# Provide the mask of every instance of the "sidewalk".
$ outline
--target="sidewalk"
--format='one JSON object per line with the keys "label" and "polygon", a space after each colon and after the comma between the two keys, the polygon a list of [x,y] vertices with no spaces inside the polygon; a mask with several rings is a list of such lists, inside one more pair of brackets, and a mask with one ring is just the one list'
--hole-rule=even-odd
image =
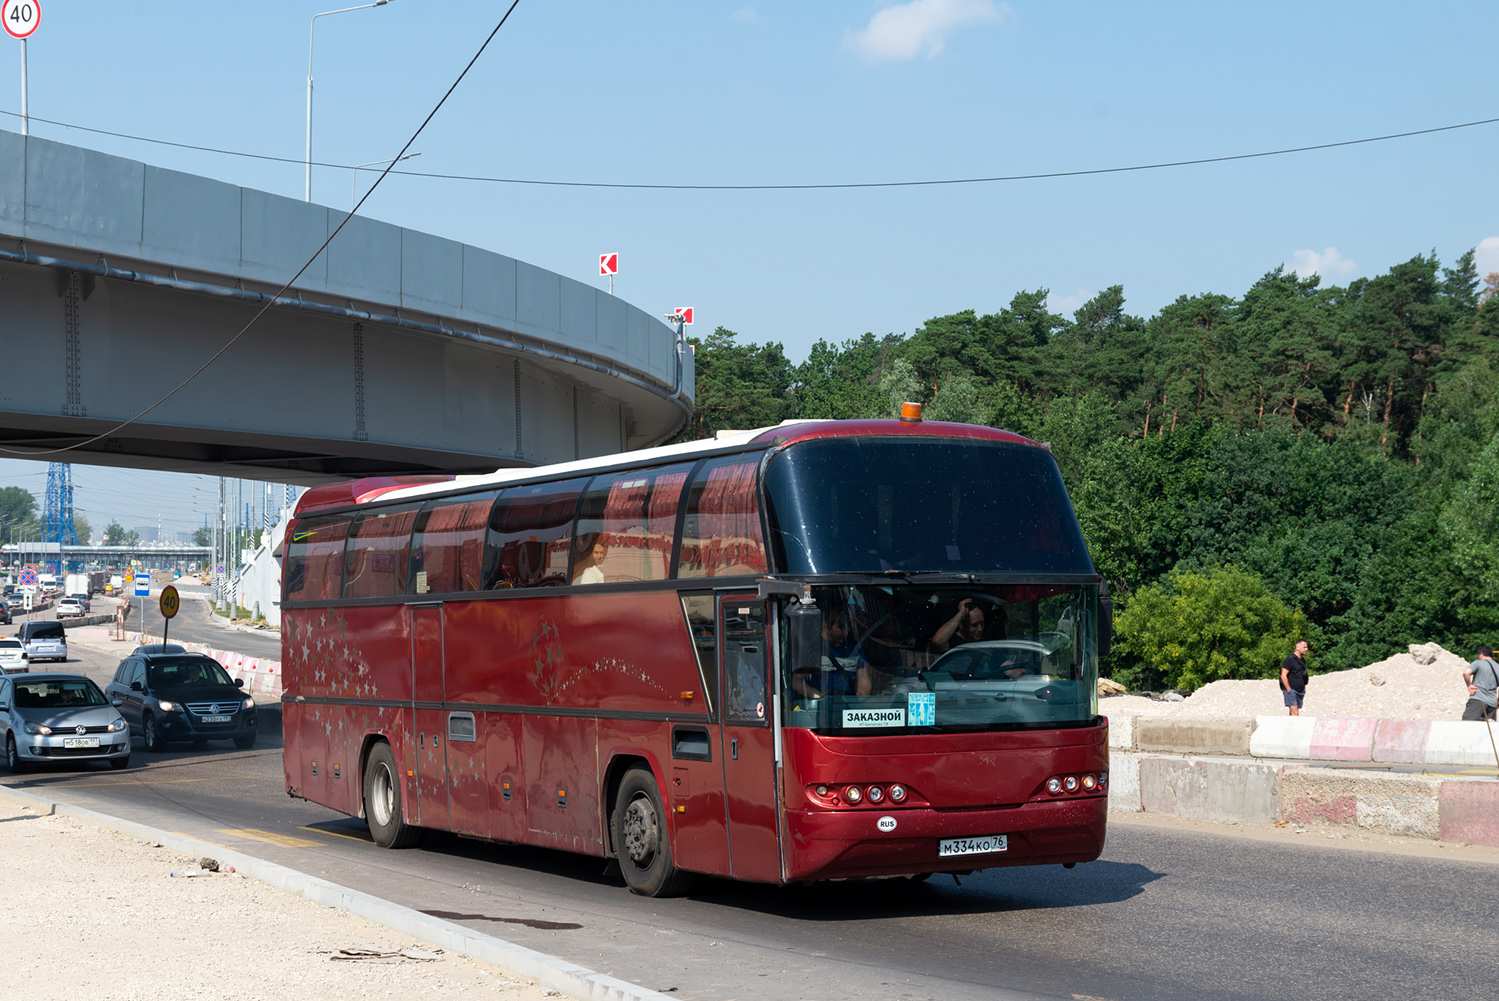
{"label": "sidewalk", "polygon": [[8,948],[7,983],[64,985],[67,997],[114,999],[176,998],[221,1001],[356,998],[364,1000],[479,997],[528,1001],[565,996],[603,1001],[666,1001],[663,995],[300,872],[201,842],[0,787],[0,856],[10,863],[0,868],[0,937]]}

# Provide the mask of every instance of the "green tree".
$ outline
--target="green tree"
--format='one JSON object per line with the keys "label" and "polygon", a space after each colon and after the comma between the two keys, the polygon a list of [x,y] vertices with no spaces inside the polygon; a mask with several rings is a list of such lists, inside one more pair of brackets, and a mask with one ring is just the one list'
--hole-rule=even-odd
{"label": "green tree", "polygon": [[192,538],[194,546],[211,546],[213,543],[213,530],[207,526],[203,526],[194,530]]}
{"label": "green tree", "polygon": [[885,404],[884,412],[878,416],[889,418],[899,416],[903,402],[919,402],[922,397],[921,389],[916,371],[909,361],[901,358],[895,360],[887,369],[878,382],[878,391]]}
{"label": "green tree", "polygon": [[1188,692],[1216,680],[1274,677],[1285,654],[1307,631],[1307,621],[1268,591],[1260,578],[1232,567],[1220,567],[1201,574],[1176,570],[1162,582],[1139,588],[1116,619],[1115,633],[1123,667],[1115,670],[1115,678],[1128,686],[1158,682]]}
{"label": "green tree", "polygon": [[11,486],[0,489],[0,524],[8,535],[10,529],[14,528],[18,530],[21,525],[29,523],[34,519],[38,505],[35,496],[29,491],[21,487]]}
{"label": "green tree", "polygon": [[1489,600],[1499,599],[1499,434],[1495,434],[1473,463],[1468,478],[1454,489],[1440,516],[1440,525],[1451,540],[1453,561],[1458,570],[1472,581],[1479,597]]}
{"label": "green tree", "polygon": [[945,378],[925,412],[927,419],[981,425],[987,425],[991,418],[993,408],[983,399],[979,387],[967,376],[961,373],[953,373]]}
{"label": "green tree", "polygon": [[780,343],[760,344],[740,343],[735,332],[719,325],[705,340],[687,339],[695,349],[696,399],[694,414],[676,440],[683,441],[712,437],[720,430],[749,429],[774,425],[791,416],[791,404],[787,394],[791,384],[791,368]]}
{"label": "green tree", "polygon": [[103,544],[110,546],[126,546],[137,545],[140,540],[139,533],[135,531],[127,531],[116,521],[112,521],[104,530]]}
{"label": "green tree", "polygon": [[74,519],[74,525],[77,538],[80,544],[88,544],[92,537],[92,530],[91,525],[86,516],[80,513],[75,512]]}

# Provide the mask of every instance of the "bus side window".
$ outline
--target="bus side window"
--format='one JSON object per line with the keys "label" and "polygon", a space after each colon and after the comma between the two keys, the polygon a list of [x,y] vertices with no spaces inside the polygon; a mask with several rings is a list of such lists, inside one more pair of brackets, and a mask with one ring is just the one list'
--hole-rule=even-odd
{"label": "bus side window", "polygon": [[726,687],[724,717],[727,724],[767,725],[767,699],[765,606],[763,602],[726,599],[724,609],[724,666]]}
{"label": "bus side window", "polygon": [[293,524],[285,549],[284,571],[286,600],[325,600],[339,597],[342,583],[342,568],[347,530],[351,519],[346,515],[331,518],[300,520]]}
{"label": "bus side window", "polygon": [[429,500],[416,522],[410,550],[411,593],[447,593],[482,590],[482,562],[485,534],[497,493],[491,492],[449,500]]}
{"label": "bus side window", "polygon": [[524,485],[507,488],[496,503],[489,521],[484,562],[484,588],[491,589],[568,584],[569,557],[573,534],[573,523],[579,495],[588,480],[579,478],[567,481]]}
{"label": "bus side window", "polygon": [[760,455],[756,453],[749,456],[728,456],[705,463],[695,477],[689,492],[677,571],[678,578],[708,578],[767,573],[767,565],[756,483]]}
{"label": "bus side window", "polygon": [[692,464],[688,463],[659,469],[637,470],[594,477],[580,505],[575,536],[571,584],[640,582],[667,579],[678,505]]}
{"label": "bus side window", "polygon": [[345,576],[343,597],[393,596],[404,593],[407,576],[408,546],[411,529],[419,509],[412,507],[403,509],[372,511],[361,514],[350,532],[344,559]]}
{"label": "bus side window", "polygon": [[710,592],[682,594],[681,600],[688,631],[692,641],[703,685],[708,712],[710,719],[716,719],[718,679],[717,637],[714,595]]}

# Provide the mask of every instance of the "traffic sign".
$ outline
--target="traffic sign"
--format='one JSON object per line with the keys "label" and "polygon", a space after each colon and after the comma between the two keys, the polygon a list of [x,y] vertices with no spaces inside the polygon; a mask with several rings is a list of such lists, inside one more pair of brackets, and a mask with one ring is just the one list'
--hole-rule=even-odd
{"label": "traffic sign", "polygon": [[135,587],[134,594],[138,597],[144,597],[149,595],[150,576],[147,574],[139,574],[134,577],[134,583]]}
{"label": "traffic sign", "polygon": [[225,565],[218,565],[215,572],[221,576],[225,574]]}
{"label": "traffic sign", "polygon": [[618,253],[609,253],[599,255],[599,276],[611,276],[618,273]]}
{"label": "traffic sign", "polygon": [[681,318],[681,322],[685,325],[693,325],[693,318],[694,308],[690,306],[686,307],[676,307],[674,313]]}
{"label": "traffic sign", "polygon": [[179,593],[173,585],[167,585],[163,590],[160,597],[160,610],[163,617],[168,620],[174,617],[178,612],[180,605]]}
{"label": "traffic sign", "polygon": [[25,39],[35,32],[40,23],[40,7],[39,0],[4,0],[0,5],[0,18],[3,22],[5,30],[10,36],[19,39]]}
{"label": "traffic sign", "polygon": [[38,579],[35,571],[28,568],[21,572],[19,579],[20,585],[31,587],[37,585]]}

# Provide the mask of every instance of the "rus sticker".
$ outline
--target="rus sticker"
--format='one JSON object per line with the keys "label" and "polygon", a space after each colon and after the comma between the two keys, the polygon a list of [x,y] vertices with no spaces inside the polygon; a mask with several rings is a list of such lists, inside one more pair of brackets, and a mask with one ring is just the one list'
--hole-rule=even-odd
{"label": "rus sticker", "polygon": [[902,708],[890,708],[886,709],[843,709],[843,728],[871,727],[897,727],[905,725],[906,711]]}
{"label": "rus sticker", "polygon": [[930,726],[935,724],[936,692],[912,692],[907,694],[907,711],[909,715],[909,726]]}

